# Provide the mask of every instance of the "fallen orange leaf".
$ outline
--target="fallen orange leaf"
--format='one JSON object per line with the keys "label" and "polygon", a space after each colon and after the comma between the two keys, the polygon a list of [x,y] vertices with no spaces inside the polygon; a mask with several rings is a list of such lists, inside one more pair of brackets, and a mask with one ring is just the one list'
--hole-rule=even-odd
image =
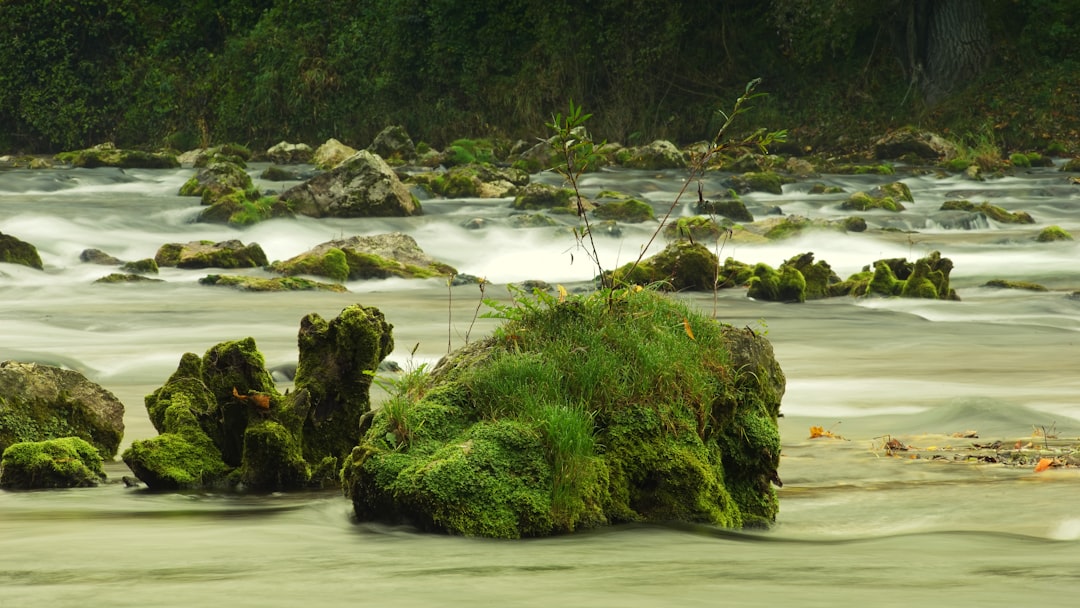
{"label": "fallen orange leaf", "polygon": [[691,340],[695,340],[694,334],[691,329],[690,323],[688,319],[684,318],[683,323],[685,331]]}
{"label": "fallen orange leaf", "polygon": [[1036,466],[1034,470],[1036,473],[1044,471],[1050,468],[1054,462],[1053,459],[1047,458],[1041,458]]}

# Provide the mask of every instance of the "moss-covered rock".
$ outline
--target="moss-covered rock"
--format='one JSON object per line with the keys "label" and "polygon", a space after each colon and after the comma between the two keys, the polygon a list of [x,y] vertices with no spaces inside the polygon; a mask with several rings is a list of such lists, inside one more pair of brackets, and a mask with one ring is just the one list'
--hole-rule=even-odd
{"label": "moss-covered rock", "polygon": [[392,278],[431,278],[458,274],[454,268],[430,257],[423,251],[412,237],[403,233],[388,233],[363,237],[359,236],[329,241],[287,260],[275,262],[269,266],[270,270],[289,276],[304,274],[323,276],[339,281]]}
{"label": "moss-covered rock", "polygon": [[631,148],[624,148],[617,153],[616,160],[622,165],[627,168],[652,170],[677,169],[686,167],[685,155],[671,142],[664,140],[656,140],[647,145]]}
{"label": "moss-covered rock", "polygon": [[913,156],[924,160],[935,161],[942,161],[952,158],[957,155],[956,145],[937,134],[911,126],[906,126],[894,130],[886,134],[874,142],[874,154],[879,159],[896,159]]}
{"label": "moss-covered rock", "polygon": [[236,190],[229,194],[221,196],[199,214],[196,222],[225,224],[235,227],[242,227],[249,226],[262,221],[274,218],[291,218],[295,216],[292,205],[278,196],[261,196],[257,190],[242,191]]}
{"label": "moss-covered rock", "polygon": [[179,243],[170,243],[161,246],[156,253],[154,259],[158,266],[190,269],[217,268],[251,268],[264,266],[269,262],[261,247],[256,242],[245,246],[240,240],[229,240],[215,243],[211,241],[194,241],[183,244]]}
{"label": "moss-covered rock", "polygon": [[314,217],[402,217],[423,214],[420,203],[387,163],[376,154],[363,150],[346,159],[332,169],[281,193],[280,199],[288,204],[298,214]]}
{"label": "moss-covered rock", "polygon": [[158,274],[159,268],[156,262],[153,258],[145,258],[147,259],[138,260],[124,263],[120,266],[120,270],[125,272],[139,274]]}
{"label": "moss-covered rock", "polygon": [[297,393],[308,395],[313,407],[303,421],[304,453],[309,462],[317,462],[327,456],[342,458],[358,442],[360,417],[370,410],[369,389],[377,366],[393,349],[392,325],[386,322],[384,315],[377,308],[354,305],[345,309],[335,318],[328,321],[316,314],[307,315],[302,321],[298,337],[300,353],[295,381]]}
{"label": "moss-covered rock", "polygon": [[316,149],[310,161],[319,169],[324,170],[329,170],[333,169],[357,153],[356,149],[341,142],[334,138],[330,138]]}
{"label": "moss-covered rock", "polygon": [[103,143],[88,149],[58,153],[55,157],[56,161],[79,167],[90,168],[107,167],[157,169],[175,168],[181,166],[174,154],[166,153],[151,153],[135,150],[129,150],[117,149],[113,143]]}
{"label": "moss-covered rock", "polygon": [[648,290],[618,290],[610,297],[542,298],[503,310],[509,319],[493,338],[473,344],[444,358],[417,392],[396,395],[378,411],[342,471],[342,481],[358,519],[412,524],[426,530],[466,535],[513,538],[550,535],[621,522],[698,522],[727,527],[764,526],[775,520],[780,440],[776,422],[785,379],[765,339],[750,332],[725,326],[692,311],[678,301]]}
{"label": "moss-covered rock", "polygon": [[1049,290],[1046,287],[1040,284],[1029,282],[1004,279],[994,279],[982,284],[983,287],[999,289],[1005,289],[1022,290],[1040,292],[1045,292]]}
{"label": "moss-covered rock", "polygon": [[99,278],[94,281],[95,284],[135,283],[146,282],[164,282],[163,280],[145,276],[140,274],[128,273],[111,273],[103,277]]}
{"label": "moss-covered rock", "polygon": [[294,291],[330,291],[340,293],[349,291],[343,285],[332,283],[324,283],[300,277],[281,277],[269,278],[235,275],[222,275],[212,274],[198,280],[200,284],[205,285],[231,287],[244,291],[265,292]]}
{"label": "moss-covered rock", "polygon": [[998,206],[985,202],[977,205],[967,200],[949,200],[944,202],[940,208],[941,211],[965,211],[978,214],[1000,223],[1023,224],[1031,224],[1036,221],[1027,213],[1022,211],[1016,212],[1010,212]]}
{"label": "moss-covered rock", "polygon": [[520,229],[523,228],[532,228],[553,227],[558,225],[557,221],[549,215],[542,213],[518,213],[510,215],[507,219],[509,226]]}
{"label": "moss-covered rock", "polygon": [[310,163],[315,151],[308,144],[302,143],[292,143],[285,141],[281,141],[268,149],[265,156],[272,162],[278,165],[285,165]]}
{"label": "moss-covered rock", "polygon": [[960,300],[955,291],[949,286],[949,275],[953,267],[952,260],[941,257],[939,252],[935,251],[913,262],[900,258],[878,260],[842,283],[833,286],[832,293],[839,295],[843,293],[860,296],[906,297],[951,300]]}
{"label": "moss-covered rock", "polygon": [[[167,489],[240,486],[261,491],[291,490],[326,483],[326,473],[359,441],[361,416],[370,410],[368,392],[374,371],[393,347],[391,328],[377,309],[350,306],[329,323],[314,314],[303,319],[298,337],[300,356],[295,379],[296,391],[282,395],[276,389],[252,338],[217,344],[202,357],[187,352],[165,384],[146,397],[147,412],[159,436],[134,442],[123,455],[124,461],[150,488]],[[313,469],[321,472],[313,479]]]}
{"label": "moss-covered rock", "polygon": [[651,205],[638,199],[630,199],[607,202],[596,207],[592,212],[595,217],[602,219],[608,219],[628,223],[641,223],[655,219],[655,213]]}
{"label": "moss-covered rock", "polygon": [[669,240],[684,239],[704,243],[713,243],[723,235],[730,233],[730,226],[719,223],[714,219],[706,216],[699,215],[697,216],[681,217],[674,221],[666,223],[662,231],[663,236]]}
{"label": "moss-covered rock", "polygon": [[670,243],[659,253],[636,264],[630,263],[608,273],[609,277],[616,285],[661,285],[665,288],[674,290],[711,291],[718,278],[719,265],[717,256],[702,244],[683,240],[677,240]]}
{"label": "moss-covered rock", "polygon": [[489,164],[471,163],[463,165],[456,165],[443,172],[426,172],[414,174],[408,178],[412,183],[416,183],[432,194],[449,198],[500,198],[512,195],[519,188],[529,183],[529,174],[523,170],[515,168],[502,168]]}
{"label": "moss-covered rock", "polygon": [[76,371],[40,364],[5,361],[0,364],[0,451],[15,443],[40,441],[71,436],[82,438],[95,446],[103,456],[110,459],[115,455],[124,432],[124,406],[116,396]]}
{"label": "moss-covered rock", "polygon": [[31,244],[21,240],[13,236],[4,234],[0,231],[0,262],[22,265],[41,270],[43,269],[43,264],[37,249]]}
{"label": "moss-covered rock", "polygon": [[743,194],[754,191],[765,192],[778,195],[782,194],[782,184],[792,181],[772,171],[766,171],[764,172],[750,172],[739,175],[735,175],[730,178],[729,188],[739,194]]}
{"label": "moss-covered rock", "polygon": [[386,127],[376,135],[367,149],[392,163],[403,163],[415,160],[417,155],[416,146],[404,126],[398,125],[391,125]]}
{"label": "moss-covered rock", "polygon": [[1036,237],[1036,241],[1044,243],[1046,242],[1067,241],[1073,240],[1073,236],[1068,232],[1056,225],[1045,227]]}
{"label": "moss-covered rock", "polygon": [[731,198],[718,200],[716,201],[701,199],[693,204],[692,208],[694,212],[698,214],[719,215],[735,222],[753,222],[755,217],[748,211],[743,201],[736,194]]}
{"label": "moss-covered rock", "polygon": [[179,196],[199,196],[203,205],[210,205],[222,197],[238,192],[254,191],[253,183],[243,164],[230,160],[226,160],[215,157],[215,160],[199,170],[180,187]]}
{"label": "moss-covered rock", "polygon": [[915,203],[910,189],[908,185],[899,181],[888,183],[878,186],[871,191],[871,197],[877,199],[889,197],[896,201],[905,201]]}
{"label": "moss-covered rock", "polygon": [[523,210],[569,209],[574,203],[574,192],[566,188],[559,188],[539,183],[531,183],[518,190],[512,205],[514,209]]}
{"label": "moss-covered rock", "polygon": [[15,443],[3,450],[0,466],[0,488],[25,490],[50,488],[91,487],[106,479],[102,466],[102,457],[93,445],[78,437],[66,437],[38,442]]}
{"label": "moss-covered rock", "polygon": [[877,197],[867,193],[859,191],[851,194],[848,199],[841,204],[841,209],[849,210],[864,211],[875,209],[881,209],[893,212],[899,212],[905,209],[904,205],[893,197],[883,194]]}

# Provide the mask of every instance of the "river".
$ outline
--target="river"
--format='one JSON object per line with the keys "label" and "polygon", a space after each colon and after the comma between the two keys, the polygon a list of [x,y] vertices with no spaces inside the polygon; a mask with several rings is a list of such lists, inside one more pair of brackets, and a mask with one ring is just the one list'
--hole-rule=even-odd
{"label": "river", "polygon": [[[742,289],[682,296],[725,322],[766,332],[789,381],[783,402],[780,515],[770,531],[736,532],[697,526],[622,526],[563,537],[512,542],[440,536],[352,521],[350,503],[336,492],[247,495],[151,492],[118,483],[127,470],[119,460],[106,466],[111,482],[93,489],[0,493],[0,606],[409,606],[969,606],[1070,605],[1080,590],[1080,469],[1064,467],[1035,474],[1033,468],[951,461],[954,433],[975,430],[984,441],[1042,441],[1032,433],[1045,427],[1063,439],[1080,438],[1080,298],[1079,241],[1039,244],[1033,236],[1050,223],[1080,236],[1080,188],[1049,167],[980,183],[949,175],[827,176],[785,186],[783,195],[749,194],[743,198],[756,217],[772,207],[815,218],[839,218],[842,195],[807,195],[809,181],[862,190],[898,178],[910,186],[916,202],[901,214],[865,213],[872,230],[865,233],[818,232],[765,245],[725,244],[720,256],[774,265],[809,250],[844,277],[883,257],[916,258],[936,249],[955,262],[951,280],[962,301],[836,298],[794,305],[752,301]],[[282,260],[330,239],[400,230],[411,234],[428,254],[491,282],[485,297],[506,298],[506,283],[534,279],[575,287],[586,284],[596,270],[565,229],[507,227],[508,199],[424,200],[425,215],[409,219],[277,219],[243,230],[193,222],[199,201],[175,194],[193,170],[56,169],[0,171],[0,230],[37,246],[45,271],[0,263],[0,360],[40,361],[78,369],[126,403],[124,447],[154,434],[142,398],[167,380],[184,352],[202,353],[218,342],[252,336],[271,367],[295,363],[298,322],[313,311],[329,319],[353,302],[380,308],[395,328],[394,360],[403,366],[435,362],[448,349],[491,332],[494,321],[475,317],[481,293],[475,285],[448,287],[442,280],[348,282],[349,293],[250,293],[197,284],[209,271],[162,269],[159,283],[93,284],[114,269],[79,262],[80,251],[95,247],[127,261],[151,257],[162,244],[202,239],[258,242],[271,260]],[[640,194],[664,212],[685,176],[680,173],[612,170],[585,176],[586,194],[607,188]],[[968,230],[946,229],[934,219],[942,201],[962,197],[1032,214],[1035,226],[984,222]],[[605,268],[635,259],[654,225],[636,225],[597,241]],[[939,462],[883,450],[887,438],[947,455]],[[1047,292],[989,289],[981,285],[994,278],[1039,281]],[[821,426],[844,439],[809,439],[809,426]],[[489,220],[482,230],[466,230],[460,224],[476,216]],[[722,191],[718,175],[704,183],[707,197]],[[914,231],[882,232],[880,225]]]}

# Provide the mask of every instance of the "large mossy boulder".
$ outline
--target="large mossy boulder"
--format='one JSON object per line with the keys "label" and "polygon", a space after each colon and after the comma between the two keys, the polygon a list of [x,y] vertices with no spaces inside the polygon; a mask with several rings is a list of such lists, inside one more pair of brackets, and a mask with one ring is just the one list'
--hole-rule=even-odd
{"label": "large mossy boulder", "polygon": [[245,244],[238,240],[233,239],[221,242],[205,241],[194,241],[186,243],[169,243],[161,246],[156,253],[154,259],[159,267],[174,267],[188,269],[219,268],[253,268],[267,265],[268,261],[264,251],[257,243]]}
{"label": "large mossy boulder", "polygon": [[606,202],[597,206],[592,213],[596,218],[614,220],[626,223],[641,223],[657,219],[651,205],[639,199],[630,198],[628,199]]}
{"label": "large mossy boulder", "polygon": [[841,205],[840,208],[846,210],[865,211],[875,209],[880,209],[892,212],[899,212],[905,210],[905,206],[893,196],[887,195],[880,191],[869,194],[865,192],[860,191],[852,193]]}
{"label": "large mossy boulder", "polygon": [[175,155],[168,153],[153,153],[136,150],[117,149],[113,143],[104,143],[87,149],[60,153],[55,156],[55,160],[64,163],[68,163],[76,167],[90,168],[107,167],[154,169],[164,169],[181,167]]}
{"label": "large mossy boulder", "polygon": [[92,487],[107,478],[102,467],[103,460],[97,448],[79,437],[66,437],[38,442],[15,443],[3,450],[0,462],[0,488],[25,490],[55,488]]}
{"label": "large mossy boulder", "polygon": [[403,233],[388,233],[369,236],[355,236],[345,239],[337,239],[323,243],[288,260],[275,262],[269,266],[269,270],[289,276],[304,274],[327,277],[337,281],[395,278],[430,278],[443,276],[447,277],[457,274],[456,269],[429,256],[423,251],[412,237]]}
{"label": "large mossy boulder", "polygon": [[202,357],[188,352],[165,384],[146,397],[147,413],[159,436],[133,442],[122,458],[137,477],[153,489],[173,489],[240,486],[259,491],[291,490],[337,481],[326,477],[360,439],[360,418],[370,410],[368,391],[377,365],[393,349],[392,328],[377,309],[352,305],[329,323],[314,313],[302,319],[298,341],[300,350],[294,392],[279,393],[252,338],[217,344]]}
{"label": "large mossy boulder", "polygon": [[776,420],[786,381],[767,341],[758,334],[718,323],[655,291],[630,289],[592,296],[523,298],[498,312],[508,319],[492,338],[470,345],[444,358],[424,381],[396,395],[373,414],[366,432],[342,470],[342,481],[358,520],[411,524],[422,529],[463,535],[512,538],[544,536],[623,522],[697,522],[732,528],[766,526],[776,519],[780,443]]}
{"label": "large mossy boulder", "polygon": [[332,169],[285,191],[280,196],[296,213],[317,218],[326,217],[394,217],[418,215],[422,213],[420,203],[385,161],[374,153],[365,150],[356,153]]}
{"label": "large mossy boulder", "polygon": [[39,254],[35,246],[10,235],[0,232],[0,263],[8,263],[27,266],[39,270],[43,270],[43,264]]}
{"label": "large mossy boulder", "polygon": [[92,444],[105,458],[112,459],[116,453],[124,432],[124,405],[113,394],[76,371],[41,364],[6,361],[0,364],[0,452],[15,443],[34,442],[65,437],[78,437]]}
{"label": "large mossy boulder", "polygon": [[533,182],[519,189],[512,204],[513,209],[530,211],[535,210],[543,210],[562,211],[576,213],[577,209],[574,201],[575,197],[574,191],[570,189],[557,187],[546,184]]}

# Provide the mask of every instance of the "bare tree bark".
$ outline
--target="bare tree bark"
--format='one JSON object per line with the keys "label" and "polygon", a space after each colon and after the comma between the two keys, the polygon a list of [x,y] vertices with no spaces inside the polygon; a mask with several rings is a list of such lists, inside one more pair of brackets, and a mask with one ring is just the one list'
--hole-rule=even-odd
{"label": "bare tree bark", "polygon": [[924,74],[920,84],[927,105],[935,104],[974,78],[986,66],[990,50],[989,30],[986,23],[986,17],[981,0],[939,0],[930,3],[926,29],[923,57]]}

